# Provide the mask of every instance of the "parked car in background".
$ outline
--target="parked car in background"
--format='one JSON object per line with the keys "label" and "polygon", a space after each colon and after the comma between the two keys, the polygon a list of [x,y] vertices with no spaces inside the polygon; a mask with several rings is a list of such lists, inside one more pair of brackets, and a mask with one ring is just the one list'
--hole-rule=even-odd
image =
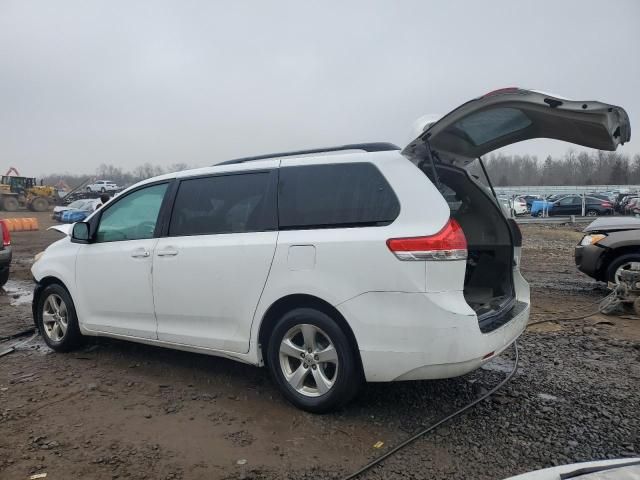
{"label": "parked car in background", "polygon": [[62,212],[60,220],[63,223],[73,223],[81,221],[85,219],[94,212],[95,209],[73,209]]}
{"label": "parked car in background", "polygon": [[[575,215],[582,215],[583,209],[583,197],[580,195],[568,195],[555,200],[549,207],[549,216]],[[610,201],[591,196],[584,196],[585,203],[584,210],[586,216],[594,216],[609,215],[613,214],[613,205]]]}
{"label": "parked car in background", "polygon": [[73,210],[94,211],[101,203],[100,199],[80,199],[82,200],[77,200],[65,206],[58,206],[54,207],[52,216],[53,220],[62,221],[62,216],[65,211]]}
{"label": "parked car in background", "polygon": [[138,183],[73,227],[72,234],[49,246],[31,267],[35,281],[33,317],[47,345],[60,353],[77,347],[83,335],[106,336],[225,357],[268,368],[281,393],[298,408],[321,413],[344,405],[356,394],[363,380],[377,382],[446,378],[471,372],[509,347],[526,328],[530,309],[530,289],[519,271],[521,238],[516,222],[505,216],[487,189],[465,167],[486,154],[511,144],[535,138],[553,138],[609,151],[630,140],[629,118],[622,108],[597,102],[559,99],[540,92],[504,88],[469,101],[423,129],[404,150],[389,144],[365,144],[237,159],[206,168],[168,174]]}
{"label": "parked car in background", "polygon": [[9,279],[10,269],[12,258],[11,235],[9,229],[4,221],[0,220],[0,226],[2,241],[0,245],[0,287],[3,287]]}
{"label": "parked car in background", "polygon": [[621,271],[633,267],[640,268],[640,219],[627,217],[612,217],[608,218],[597,219],[582,231],[586,234],[575,248],[575,262],[579,270],[597,280],[614,283],[618,283]]}
{"label": "parked car in background", "polygon": [[634,203],[635,203],[636,199],[639,198],[637,195],[628,195],[626,196],[625,196],[620,205],[620,213],[623,214],[629,214],[628,210],[630,205]]}
{"label": "parked car in background", "polygon": [[526,203],[527,207],[527,211],[530,212],[534,201],[543,199],[544,198],[538,195],[524,195],[519,198],[522,198]]}
{"label": "parked car in background", "polygon": [[526,202],[518,197],[513,197],[506,195],[502,194],[497,196],[498,201],[508,216],[513,216],[526,214],[527,212]]}
{"label": "parked car in background", "polygon": [[626,198],[630,196],[630,192],[622,192],[617,194],[614,200],[614,210],[617,212],[622,213],[623,211],[623,202]]}
{"label": "parked car in background", "polygon": [[640,210],[640,197],[634,197],[630,199],[629,199],[624,208],[624,214],[629,215],[637,215]]}
{"label": "parked car in background", "polygon": [[115,183],[111,181],[103,180],[99,180],[92,184],[86,186],[86,190],[89,192],[115,192],[121,188]]}
{"label": "parked car in background", "polygon": [[528,213],[528,209],[526,200],[524,198],[520,197],[516,197],[511,200],[511,205],[514,215],[524,215]]}

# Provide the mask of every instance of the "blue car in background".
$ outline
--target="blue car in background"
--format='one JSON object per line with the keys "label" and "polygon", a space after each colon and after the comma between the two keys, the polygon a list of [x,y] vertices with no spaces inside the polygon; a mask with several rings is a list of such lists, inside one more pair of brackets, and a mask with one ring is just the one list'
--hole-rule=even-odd
{"label": "blue car in background", "polygon": [[542,214],[543,210],[545,210],[549,212],[552,208],[554,204],[553,202],[546,200],[533,200],[531,207],[530,212],[532,216],[536,217]]}
{"label": "blue car in background", "polygon": [[61,219],[62,223],[73,223],[77,222],[82,221],[94,211],[80,210],[73,209],[62,212]]}

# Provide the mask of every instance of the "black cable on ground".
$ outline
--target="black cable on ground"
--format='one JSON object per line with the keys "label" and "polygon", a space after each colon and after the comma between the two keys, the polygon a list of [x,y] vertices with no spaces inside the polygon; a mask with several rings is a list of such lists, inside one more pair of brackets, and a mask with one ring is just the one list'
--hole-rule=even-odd
{"label": "black cable on ground", "polygon": [[370,462],[355,472],[343,478],[343,480],[351,480],[361,475],[411,443],[445,423],[463,413],[489,397],[505,385],[514,375],[517,370],[519,357],[518,352],[517,342],[514,342],[515,361],[512,371],[497,385],[486,393],[465,406],[415,434],[385,453]]}
{"label": "black cable on ground", "polygon": [[31,327],[27,329],[18,333],[3,337],[0,337],[0,342],[5,341],[11,340],[17,338],[33,333],[35,331],[35,327]]}
{"label": "black cable on ground", "polygon": [[[369,470],[419,438],[432,431],[441,425],[452,419],[473,407],[493,394],[505,385],[514,375],[517,370],[519,357],[518,353],[517,342],[514,342],[515,360],[513,370],[496,386],[480,397],[465,406],[415,434],[382,455],[373,460],[355,472],[343,478],[343,480],[351,480],[359,476]],[[598,301],[600,305],[598,309],[589,313],[577,316],[558,318],[557,317],[544,319],[527,324],[527,328],[533,325],[555,321],[568,321],[584,319],[602,312],[605,301],[615,299],[618,290],[617,286],[612,292],[603,299]]]}

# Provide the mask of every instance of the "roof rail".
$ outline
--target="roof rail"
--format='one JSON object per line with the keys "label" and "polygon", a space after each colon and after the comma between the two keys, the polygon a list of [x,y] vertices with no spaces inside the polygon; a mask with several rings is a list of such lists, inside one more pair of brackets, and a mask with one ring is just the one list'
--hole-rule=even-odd
{"label": "roof rail", "polygon": [[399,150],[401,149],[392,143],[384,142],[375,142],[373,143],[368,143],[350,144],[339,146],[295,151],[278,153],[247,157],[230,160],[215,164],[213,165],[222,165],[237,164],[252,161],[272,158],[296,156],[319,153],[323,153],[350,150],[362,150],[368,152],[388,151]]}

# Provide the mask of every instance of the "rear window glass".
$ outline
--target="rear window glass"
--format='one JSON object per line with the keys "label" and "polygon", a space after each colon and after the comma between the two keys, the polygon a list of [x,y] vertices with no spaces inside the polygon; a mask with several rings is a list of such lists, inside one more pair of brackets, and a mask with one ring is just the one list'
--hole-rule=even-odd
{"label": "rear window glass", "polygon": [[471,140],[474,145],[480,145],[525,128],[532,124],[531,120],[520,110],[513,108],[492,108],[492,109],[475,113],[470,115],[455,123],[454,128],[460,131],[466,137]]}
{"label": "rear window glass", "polygon": [[267,172],[216,176],[184,180],[180,184],[176,197],[169,228],[169,235],[174,236],[234,233],[274,230],[276,226],[275,192],[272,186],[271,175]]}
{"label": "rear window glass", "polygon": [[372,163],[350,163],[344,164],[314,165],[280,168],[279,202],[279,218],[280,228],[331,228],[355,226],[372,226],[389,224],[399,215],[400,207],[396,195],[382,174]]}

